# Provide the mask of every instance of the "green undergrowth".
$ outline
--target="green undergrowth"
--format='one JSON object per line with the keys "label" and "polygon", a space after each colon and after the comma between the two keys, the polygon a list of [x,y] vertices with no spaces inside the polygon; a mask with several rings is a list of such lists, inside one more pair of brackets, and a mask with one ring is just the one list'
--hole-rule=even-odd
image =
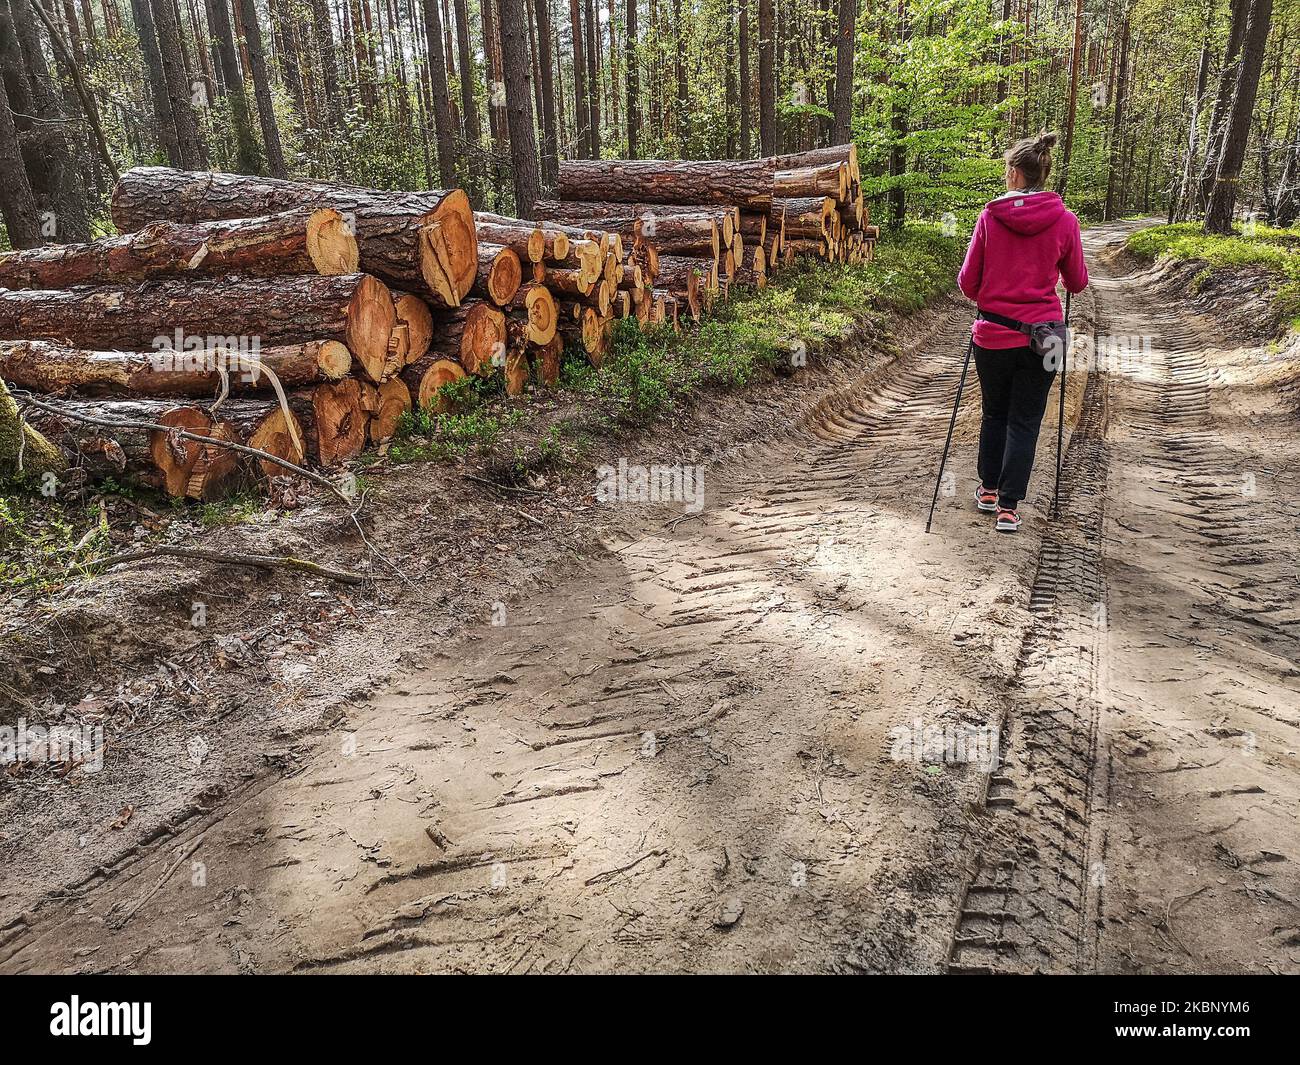
{"label": "green undergrowth", "polygon": [[91,564],[111,552],[107,525],[98,509],[88,507],[82,516],[55,502],[32,496],[4,495],[0,497],[0,591],[25,590],[40,592],[56,589],[72,578],[86,575]]}
{"label": "green undergrowth", "polygon": [[[582,411],[582,417],[552,422],[526,449],[541,453],[522,457],[514,464],[522,469],[582,448],[586,430],[639,426],[686,403],[706,389],[735,390],[814,363],[820,349],[846,338],[860,325],[881,322],[890,314],[917,310],[951,287],[965,247],[964,237],[945,237],[938,226],[914,225],[882,238],[873,262],[853,266],[806,259],[780,271],[766,289],[740,294],[679,334],[667,326],[643,328],[632,318],[616,323],[610,350],[597,371],[579,351],[567,351],[555,399],[568,400]],[[434,460],[494,451],[529,416],[500,395],[499,377],[486,382],[466,379],[443,387],[448,412],[415,411],[401,422],[390,455],[397,461]]]}
{"label": "green undergrowth", "polygon": [[1238,228],[1229,236],[1205,234],[1199,222],[1154,226],[1140,230],[1129,237],[1126,243],[1127,250],[1141,258],[1152,261],[1163,258],[1204,263],[1205,267],[1193,280],[1193,288],[1198,291],[1215,271],[1248,269],[1261,271],[1276,278],[1274,301],[1280,319],[1289,320],[1292,328],[1300,328],[1300,228],[1276,228],[1256,223],[1249,235]]}

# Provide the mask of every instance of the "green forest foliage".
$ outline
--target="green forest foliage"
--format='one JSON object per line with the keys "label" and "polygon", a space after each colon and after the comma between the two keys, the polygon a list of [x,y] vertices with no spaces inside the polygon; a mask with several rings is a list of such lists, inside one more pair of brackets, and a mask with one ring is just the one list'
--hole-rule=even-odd
{"label": "green forest foliage", "polygon": [[[1076,5],[1068,0],[910,0],[882,5],[859,0],[851,120],[875,220],[938,219],[951,210],[963,223],[1001,187],[1001,152],[1014,137],[1068,125]],[[427,50],[420,4],[404,0],[372,0],[374,20],[359,0],[328,0],[342,105],[338,122],[328,120],[310,0],[266,0],[258,5],[270,65],[275,114],[291,173],[390,188],[424,188],[438,183],[437,153],[429,107]],[[1213,97],[1229,29],[1228,0],[1086,0],[1067,200],[1086,219],[1103,215],[1108,181],[1115,183],[1115,214],[1163,212],[1171,183],[1183,172],[1200,52],[1205,45],[1211,58],[1206,96]],[[738,0],[640,3],[638,61],[642,157],[717,158],[741,154],[741,93],[751,95],[750,154],[758,154],[758,0],[749,0],[748,85],[739,85]],[[834,78],[835,0],[775,0],[775,96],[781,151],[823,144],[829,136]],[[114,3],[111,21],[91,2],[94,41],[81,26],[88,77],[118,166],[165,162],[152,121],[144,62],[128,5]],[[1295,151],[1300,102],[1296,64],[1300,0],[1276,0],[1239,205],[1267,213],[1287,151]],[[493,84],[485,57],[481,0],[468,0],[471,82],[481,135],[475,142],[463,134],[454,6],[450,4],[448,83],[453,112],[457,174],[481,207],[512,211],[509,151],[489,133]],[[627,153],[625,2],[596,3],[602,155],[612,157]],[[209,39],[202,5],[179,5],[187,62],[196,84],[196,111],[211,167],[234,168],[235,143],[229,99],[198,62]],[[549,5],[560,158],[575,154],[573,43],[568,6],[560,0],[531,0]],[[84,169],[102,232],[110,184],[82,129]],[[1118,77],[1121,28],[1127,18],[1132,52],[1123,89]],[[260,139],[251,78],[244,79],[254,138]],[[84,126],[53,50],[75,127]],[[352,14],[365,10],[369,32],[353,33]],[[1115,107],[1123,91],[1124,119],[1115,129]],[[1202,104],[1198,124],[1207,126],[1210,107]]]}

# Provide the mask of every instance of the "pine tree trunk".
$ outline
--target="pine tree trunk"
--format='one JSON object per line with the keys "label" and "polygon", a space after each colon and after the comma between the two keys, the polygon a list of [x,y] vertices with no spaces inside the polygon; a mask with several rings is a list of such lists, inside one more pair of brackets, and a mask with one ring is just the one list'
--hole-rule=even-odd
{"label": "pine tree trunk", "polygon": [[554,184],[558,171],[558,146],[560,135],[556,112],[556,96],[551,58],[552,52],[552,28],[548,0],[533,0],[536,20],[542,106],[541,119],[543,134],[543,147],[542,154],[547,184]]}
{"label": "pine tree trunk", "polygon": [[831,144],[843,144],[851,139],[851,116],[853,92],[854,54],[858,0],[838,0],[838,28],[835,53],[835,90]]}
{"label": "pine tree trunk", "polygon": [[202,167],[202,154],[196,120],[191,106],[192,90],[186,73],[178,23],[171,0],[149,0],[157,35],[162,67],[177,137],[180,166],[193,170]]}
{"label": "pine tree trunk", "polygon": [[67,122],[62,102],[54,87],[56,82],[46,61],[42,36],[37,27],[37,17],[31,7],[34,0],[11,0],[10,10],[31,90],[34,122],[23,138],[29,162],[34,154],[40,158],[44,189],[40,188],[30,165],[28,175],[40,208],[48,212],[45,238],[64,242],[88,240],[90,232],[85,189],[65,128]]}
{"label": "pine tree trunk", "polygon": [[576,154],[579,159],[592,159],[590,121],[586,83],[586,65],[581,12],[581,0],[569,0],[572,49],[573,85],[576,131]]}
{"label": "pine tree trunk", "polygon": [[22,249],[38,247],[42,242],[37,206],[24,165],[13,117],[3,79],[0,77],[0,211],[11,246]]}
{"label": "pine tree trunk", "polygon": [[1240,55],[1252,0],[1230,0],[1231,23],[1206,142],[1206,152],[1200,177],[1196,204],[1197,210],[1205,210],[1208,204],[1223,146],[1225,128],[1232,105],[1239,69]]}
{"label": "pine tree trunk", "polygon": [[638,14],[638,0],[626,0],[626,14],[624,60],[625,68],[627,137],[629,159],[639,158],[640,111],[639,48],[637,18]]}
{"label": "pine tree trunk", "polygon": [[775,103],[775,31],[774,0],[758,0],[758,16],[759,50],[758,67],[760,156],[776,155],[778,151]]}
{"label": "pine tree trunk", "polygon": [[273,177],[283,178],[288,176],[277,120],[274,111],[269,74],[267,68],[261,31],[258,21],[254,0],[236,0],[240,5],[243,17],[243,33],[250,62],[261,132],[269,171]]}
{"label": "pine tree trunk", "polygon": [[461,119],[466,141],[476,147],[481,143],[481,128],[474,88],[473,65],[470,43],[469,17],[467,0],[454,0],[457,28],[457,52],[459,59],[459,76],[461,100]]}
{"label": "pine tree trunk", "polygon": [[1119,146],[1122,140],[1128,71],[1130,36],[1129,20],[1126,14],[1121,26],[1118,69],[1111,141],[1111,149],[1108,171],[1106,196],[1103,219],[1109,221],[1115,217],[1117,185],[1117,171],[1120,163]]}
{"label": "pine tree trunk", "polygon": [[748,0],[738,0],[739,38],[738,50],[739,54],[739,83],[738,87],[739,101],[740,158],[747,158],[751,155],[752,135],[752,90],[750,74],[749,19]]}
{"label": "pine tree trunk", "polygon": [[337,60],[332,27],[327,0],[310,0],[314,33],[321,60],[323,90],[329,119],[329,127],[336,131],[342,129],[342,109]]}
{"label": "pine tree trunk", "polygon": [[205,0],[219,67],[226,90],[236,142],[235,170],[245,173],[256,173],[260,171],[258,148],[251,129],[242,73],[235,47],[229,12],[226,6],[227,0]]}
{"label": "pine tree trunk", "polygon": [[589,125],[589,142],[590,158],[597,159],[601,157],[602,141],[600,99],[599,44],[600,38],[593,0],[585,0],[585,18],[587,77],[586,85],[588,97],[587,106]]}
{"label": "pine tree trunk", "polygon": [[1064,197],[1067,193],[1070,175],[1070,166],[1073,147],[1079,80],[1079,69],[1082,58],[1083,26],[1083,0],[1076,0],[1074,27],[1074,39],[1070,69],[1070,82],[1060,169],[1057,184],[1057,191]]}
{"label": "pine tree trunk", "polygon": [[527,41],[527,23],[523,0],[500,0],[502,57],[505,79],[505,91],[512,167],[514,172],[514,181],[516,208],[520,217],[528,218],[540,193],[531,89],[529,83],[529,55]]}
{"label": "pine tree trunk", "polygon": [[1236,91],[1231,113],[1225,124],[1222,153],[1219,160],[1207,209],[1204,228],[1207,233],[1230,234],[1238,192],[1238,186],[1250,134],[1250,128],[1272,15],[1273,0],[1252,0],[1242,45],[1240,72],[1236,82]]}
{"label": "pine tree trunk", "polygon": [[735,33],[737,17],[734,4],[736,0],[727,0],[729,17],[726,34],[724,89],[725,156],[733,159],[737,153],[736,119],[737,105],[737,90],[735,66],[731,58],[736,46]]}
{"label": "pine tree trunk", "polygon": [[1186,150],[1182,175],[1175,195],[1171,199],[1170,222],[1186,217],[1194,203],[1197,185],[1194,175],[1199,147],[1200,120],[1208,83],[1210,59],[1210,33],[1215,5],[1208,2],[1206,30],[1199,57],[1195,92],[1191,104]]}
{"label": "pine tree trunk", "polygon": [[170,98],[165,77],[149,0],[130,0],[142,50],[149,87],[149,92],[159,144],[170,165],[180,167],[182,163]]}
{"label": "pine tree trunk", "polygon": [[453,127],[451,118],[444,39],[438,0],[422,0],[425,19],[425,32],[429,64],[428,73],[431,89],[431,103],[434,121],[440,182],[446,189],[456,185],[456,162]]}

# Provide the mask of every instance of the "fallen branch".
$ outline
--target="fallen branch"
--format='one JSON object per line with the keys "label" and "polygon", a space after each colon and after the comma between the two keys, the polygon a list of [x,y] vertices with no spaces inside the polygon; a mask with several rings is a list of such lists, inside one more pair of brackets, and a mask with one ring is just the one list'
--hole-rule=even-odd
{"label": "fallen branch", "polygon": [[136,552],[120,553],[89,564],[98,567],[108,567],[165,556],[208,561],[265,569],[280,568],[298,570],[347,584],[360,584],[366,579],[364,574],[332,568],[312,561],[288,556],[276,556],[229,552],[195,548],[168,547],[164,546]]}

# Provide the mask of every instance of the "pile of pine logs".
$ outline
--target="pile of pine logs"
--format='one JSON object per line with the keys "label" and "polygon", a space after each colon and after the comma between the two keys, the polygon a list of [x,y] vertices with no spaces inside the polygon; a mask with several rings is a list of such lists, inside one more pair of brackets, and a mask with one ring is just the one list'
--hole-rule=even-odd
{"label": "pile of pine logs", "polygon": [[678,161],[646,160],[578,160],[561,162],[555,199],[538,201],[535,212],[544,225],[586,226],[618,234],[642,252],[651,283],[647,287],[635,279],[624,285],[641,320],[675,320],[679,311],[697,319],[719,298],[726,298],[733,286],[763,287],[772,272],[800,255],[814,255],[836,262],[861,263],[871,259],[878,230],[869,224],[855,144],[846,144],[782,156],[748,160]]}
{"label": "pile of pine logs", "polygon": [[140,166],[123,175],[112,197],[112,218],[121,235],[79,245],[55,245],[0,255],[0,379],[27,395],[25,418],[93,475],[130,477],[179,497],[213,499],[255,476],[276,476],[295,466],[334,467],[391,438],[402,414],[416,406],[440,413],[450,405],[443,387],[465,377],[502,375],[508,395],[556,384],[565,346],[578,348],[599,368],[618,317],[680,327],[685,316],[697,320],[736,287],[764,285],[770,273],[802,253],[850,263],[870,259],[876,235],[864,206],[855,147],[846,145],[766,159],[680,162],[607,160],[562,162],[555,199],[538,201],[532,221],[473,211],[463,191],[390,192],[318,182]]}
{"label": "pile of pine logs", "polygon": [[[114,192],[111,215],[122,235],[77,245],[52,245],[0,256],[0,380],[30,396],[23,406],[24,419],[93,475],[118,477],[157,487],[176,497],[215,499],[252,477],[282,474],[291,467],[334,466],[391,437],[400,416],[413,407],[412,372],[446,350],[460,354],[456,322],[468,322],[476,354],[491,360],[494,340],[477,330],[470,293],[480,282],[479,246],[469,201],[461,190],[396,193],[316,183],[144,167],[126,173]],[[510,285],[508,262],[485,282],[498,294]]]}

